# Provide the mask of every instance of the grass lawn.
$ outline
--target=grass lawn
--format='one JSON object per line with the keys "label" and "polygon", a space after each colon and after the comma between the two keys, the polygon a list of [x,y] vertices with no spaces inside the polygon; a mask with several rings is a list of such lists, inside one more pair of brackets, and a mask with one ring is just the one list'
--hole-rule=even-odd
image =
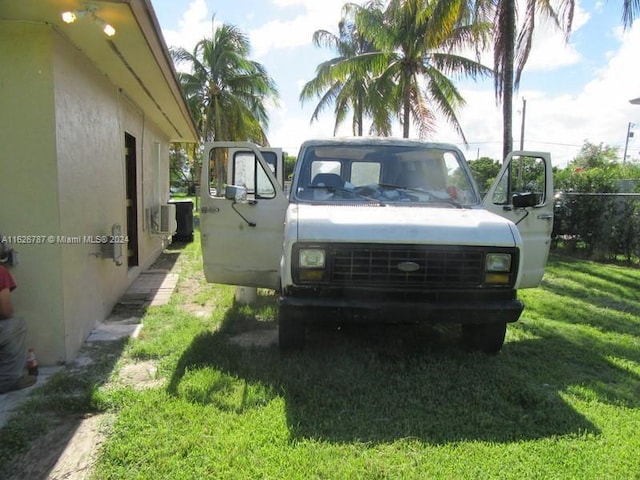
{"label": "grass lawn", "polygon": [[[506,344],[498,356],[466,353],[460,346],[460,329],[452,327],[313,328],[304,351],[281,354],[276,346],[246,346],[236,341],[248,332],[262,333],[264,338],[275,338],[275,297],[267,291],[260,292],[258,305],[248,308],[233,303],[234,288],[205,283],[201,269],[198,238],[181,251],[179,286],[169,305],[148,309],[140,338],[126,344],[108,382],[88,384],[84,409],[112,412],[115,417],[93,473],[97,479],[305,478],[339,479],[512,478],[640,479],[640,270],[555,257],[551,259],[542,287],[519,294],[527,306],[520,321],[508,327]],[[118,382],[118,373],[128,365],[152,361],[161,383],[141,390]],[[58,412],[68,407],[56,405]]]}

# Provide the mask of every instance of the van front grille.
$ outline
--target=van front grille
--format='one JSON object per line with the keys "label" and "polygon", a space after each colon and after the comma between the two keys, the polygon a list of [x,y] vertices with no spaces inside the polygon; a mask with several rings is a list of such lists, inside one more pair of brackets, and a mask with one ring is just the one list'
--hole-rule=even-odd
{"label": "van front grille", "polygon": [[330,277],[329,284],[333,286],[342,285],[352,287],[399,287],[439,289],[457,289],[483,286],[485,248],[471,247],[419,246],[351,245],[330,246],[329,252],[330,264]]}

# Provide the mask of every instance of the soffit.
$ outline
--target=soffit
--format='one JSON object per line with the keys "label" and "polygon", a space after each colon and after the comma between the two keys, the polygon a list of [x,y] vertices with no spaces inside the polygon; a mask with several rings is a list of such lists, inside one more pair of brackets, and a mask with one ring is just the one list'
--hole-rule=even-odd
{"label": "soffit", "polygon": [[[87,56],[93,64],[142,109],[165,133],[172,142],[197,142],[197,133],[180,89],[176,74],[154,12],[149,0],[121,0],[86,2],[75,0],[0,0],[0,21],[31,22],[49,24]],[[61,13],[70,10],[82,10],[88,4],[95,6],[97,16],[114,27],[117,33],[112,37],[107,37],[97,23],[88,17],[80,18],[72,24],[62,22]]]}

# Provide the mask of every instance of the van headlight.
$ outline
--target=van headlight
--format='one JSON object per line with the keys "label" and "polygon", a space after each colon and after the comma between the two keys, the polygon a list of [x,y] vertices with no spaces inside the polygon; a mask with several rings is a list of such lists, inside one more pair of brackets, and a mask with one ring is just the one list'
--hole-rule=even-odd
{"label": "van headlight", "polygon": [[492,285],[506,285],[510,283],[511,279],[511,267],[512,259],[511,254],[503,253],[487,253],[485,260],[485,283]]}
{"label": "van headlight", "polygon": [[507,272],[511,271],[511,254],[503,253],[487,253],[485,261],[485,272]]}
{"label": "van headlight", "polygon": [[297,268],[294,272],[294,278],[303,283],[310,283],[324,282],[326,279],[327,270],[326,269],[326,251],[321,248],[313,247],[315,248],[300,248],[298,251],[298,263]]}
{"label": "van headlight", "polygon": [[324,269],[326,264],[326,254],[324,249],[314,248],[304,248],[299,250],[299,267],[302,269]]}

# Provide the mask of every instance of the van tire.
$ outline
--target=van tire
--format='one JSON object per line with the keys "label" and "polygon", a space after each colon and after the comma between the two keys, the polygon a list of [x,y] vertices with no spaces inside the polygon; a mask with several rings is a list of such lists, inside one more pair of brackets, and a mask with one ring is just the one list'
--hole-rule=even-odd
{"label": "van tire", "polygon": [[494,322],[496,323],[476,324],[462,324],[463,341],[466,348],[472,351],[480,351],[489,354],[497,354],[503,346],[506,332],[506,322]]}
{"label": "van tire", "polygon": [[285,307],[279,306],[279,348],[282,350],[298,350],[304,348],[305,340],[306,327],[305,320],[299,308]]}

